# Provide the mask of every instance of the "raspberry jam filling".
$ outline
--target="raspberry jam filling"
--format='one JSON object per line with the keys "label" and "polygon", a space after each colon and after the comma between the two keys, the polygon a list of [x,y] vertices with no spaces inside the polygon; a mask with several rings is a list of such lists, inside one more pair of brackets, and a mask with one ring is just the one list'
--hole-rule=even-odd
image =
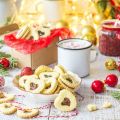
{"label": "raspberry jam filling", "polygon": [[63,103],[62,101],[61,105],[65,105],[70,106],[70,102],[69,98],[64,98]]}
{"label": "raspberry jam filling", "polygon": [[116,24],[115,25],[115,21],[108,21],[104,23],[103,22],[99,37],[99,49],[101,53],[107,56],[120,56],[120,23]]}
{"label": "raspberry jam filling", "polygon": [[45,78],[49,78],[53,76],[50,75],[44,75]]}
{"label": "raspberry jam filling", "polygon": [[71,78],[67,78],[65,79],[71,83],[73,83],[72,79]]}
{"label": "raspberry jam filling", "polygon": [[38,84],[32,83],[30,85],[30,90],[35,90],[38,86]]}

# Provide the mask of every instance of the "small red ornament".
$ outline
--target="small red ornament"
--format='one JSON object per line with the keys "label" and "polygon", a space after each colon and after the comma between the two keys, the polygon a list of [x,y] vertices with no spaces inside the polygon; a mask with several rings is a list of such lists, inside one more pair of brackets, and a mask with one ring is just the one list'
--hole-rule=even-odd
{"label": "small red ornament", "polygon": [[27,75],[32,75],[33,73],[32,68],[30,67],[24,67],[22,70],[20,75],[22,76]]}
{"label": "small red ornament", "polygon": [[0,60],[0,64],[4,67],[2,68],[9,68],[10,64],[10,61],[6,58],[1,58]]}
{"label": "small red ornament", "polygon": [[1,75],[0,77],[0,87],[3,87],[5,84],[5,80]]}
{"label": "small red ornament", "polygon": [[94,92],[97,93],[102,93],[104,90],[104,83],[103,82],[99,80],[95,80],[94,83],[93,81],[91,87]]}
{"label": "small red ornament", "polygon": [[105,81],[105,85],[106,84],[111,87],[115,87],[117,85],[118,81],[118,77],[114,74],[111,74],[107,76]]}

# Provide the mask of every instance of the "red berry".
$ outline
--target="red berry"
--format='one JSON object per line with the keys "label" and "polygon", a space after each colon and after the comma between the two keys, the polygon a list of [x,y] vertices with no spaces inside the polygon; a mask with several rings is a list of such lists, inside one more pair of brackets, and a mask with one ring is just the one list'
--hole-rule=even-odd
{"label": "red berry", "polygon": [[5,84],[5,80],[1,75],[0,77],[0,87],[3,87]]}
{"label": "red berry", "polygon": [[104,83],[103,82],[99,80],[95,80],[94,83],[93,81],[91,87],[94,92],[97,93],[102,93],[104,90]]}
{"label": "red berry", "polygon": [[9,60],[5,58],[1,58],[3,59],[0,59],[0,64],[5,68],[9,68],[10,64]]}
{"label": "red berry", "polygon": [[118,77],[114,74],[111,74],[107,76],[105,82],[108,86],[113,87],[115,87],[117,85],[118,81]]}
{"label": "red berry", "polygon": [[22,70],[20,75],[22,76],[27,75],[32,75],[33,73],[32,68],[30,67],[24,67]]}

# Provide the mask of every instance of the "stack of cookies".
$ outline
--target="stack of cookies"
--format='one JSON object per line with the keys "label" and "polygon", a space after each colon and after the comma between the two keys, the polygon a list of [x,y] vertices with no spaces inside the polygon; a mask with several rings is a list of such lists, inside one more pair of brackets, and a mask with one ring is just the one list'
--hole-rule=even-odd
{"label": "stack of cookies", "polygon": [[39,40],[40,37],[46,37],[50,35],[50,28],[45,26],[35,25],[26,25],[24,26],[17,32],[16,37],[18,39],[24,39],[29,40],[30,39]]}
{"label": "stack of cookies", "polygon": [[[77,77],[79,76],[65,69],[63,66],[59,65],[55,66],[54,69],[51,68],[47,66],[41,65],[35,71],[33,75],[25,75],[19,78],[18,83],[18,87],[23,90],[34,94],[43,94],[45,95],[58,94],[58,97],[55,99],[54,104],[56,108],[61,110],[62,111],[70,111],[76,108],[77,102],[76,103],[76,98],[74,94],[75,90],[78,88],[79,88],[81,82],[81,78]],[[67,106],[65,110],[64,107],[64,106]]]}
{"label": "stack of cookies", "polygon": [[28,76],[26,75],[19,78],[19,83],[18,81],[19,87],[20,88],[26,91],[37,94],[44,94],[48,95],[53,94],[57,94],[61,91],[59,90],[66,89],[72,92],[73,92],[79,87],[81,80],[81,78],[80,78],[75,74],[71,72],[66,70],[63,66],[59,65],[55,66],[55,68],[53,69],[47,66],[42,65],[40,66],[35,70],[34,75],[30,75]]}

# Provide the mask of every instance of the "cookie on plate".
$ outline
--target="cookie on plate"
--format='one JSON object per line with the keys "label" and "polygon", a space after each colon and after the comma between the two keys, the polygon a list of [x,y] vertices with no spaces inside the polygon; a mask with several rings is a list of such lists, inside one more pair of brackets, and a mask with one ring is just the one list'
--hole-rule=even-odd
{"label": "cookie on plate", "polygon": [[69,91],[65,89],[63,90],[61,90],[54,102],[55,109],[56,107],[58,110],[65,111],[70,111],[74,110],[77,106],[77,102],[76,98],[73,93],[72,93]]}

